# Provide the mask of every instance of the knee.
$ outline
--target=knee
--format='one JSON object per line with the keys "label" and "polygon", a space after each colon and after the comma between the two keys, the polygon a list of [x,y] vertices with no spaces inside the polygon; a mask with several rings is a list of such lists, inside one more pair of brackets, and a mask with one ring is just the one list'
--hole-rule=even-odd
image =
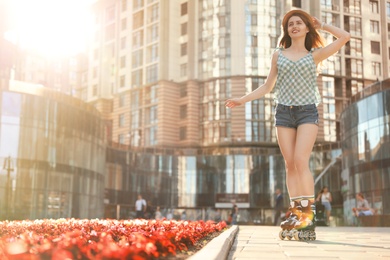
{"label": "knee", "polygon": [[285,160],[285,164],[286,170],[291,172],[292,171],[296,169],[295,163],[293,159],[291,159],[287,160],[289,159]]}
{"label": "knee", "polygon": [[305,158],[303,156],[297,155],[294,157],[294,161],[296,169],[301,172],[302,171],[308,168],[309,166],[309,161]]}

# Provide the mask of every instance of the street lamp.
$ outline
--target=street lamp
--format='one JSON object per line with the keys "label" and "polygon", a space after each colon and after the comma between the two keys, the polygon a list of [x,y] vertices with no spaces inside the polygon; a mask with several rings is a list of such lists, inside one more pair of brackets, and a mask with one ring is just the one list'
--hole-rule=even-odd
{"label": "street lamp", "polygon": [[10,195],[10,174],[14,169],[13,170],[12,160],[10,156],[6,157],[8,158],[5,158],[3,166],[3,169],[7,171],[6,189],[5,192],[5,201],[6,215],[7,220],[9,216],[9,203]]}

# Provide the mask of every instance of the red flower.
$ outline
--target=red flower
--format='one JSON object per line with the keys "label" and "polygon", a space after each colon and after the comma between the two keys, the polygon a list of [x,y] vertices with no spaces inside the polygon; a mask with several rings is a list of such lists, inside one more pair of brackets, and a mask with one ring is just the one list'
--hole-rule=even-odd
{"label": "red flower", "polygon": [[0,222],[0,259],[10,260],[17,259],[27,260],[54,259],[94,259],[98,260],[113,259],[119,259],[151,260],[171,255],[176,255],[176,250],[186,250],[189,246],[193,245],[200,239],[212,233],[223,230],[226,226],[226,222],[215,223],[210,221],[206,222],[200,221],[192,221],[142,220],[103,220],[95,219],[91,220],[63,219],[54,220],[50,219],[45,220]]}

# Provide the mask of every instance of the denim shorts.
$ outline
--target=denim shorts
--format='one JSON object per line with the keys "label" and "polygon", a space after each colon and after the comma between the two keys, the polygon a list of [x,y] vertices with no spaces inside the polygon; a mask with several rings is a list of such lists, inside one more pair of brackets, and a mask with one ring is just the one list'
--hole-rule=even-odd
{"label": "denim shorts", "polygon": [[312,124],[319,125],[319,119],[318,112],[317,108],[315,104],[304,105],[300,106],[288,106],[280,104],[277,104],[275,111],[275,126],[281,126],[286,127],[293,128],[297,129],[299,125],[306,124]]}
{"label": "denim shorts", "polygon": [[326,201],[322,202],[323,207],[324,205],[325,210],[330,211],[331,211],[332,207],[331,209],[331,205],[330,202]]}

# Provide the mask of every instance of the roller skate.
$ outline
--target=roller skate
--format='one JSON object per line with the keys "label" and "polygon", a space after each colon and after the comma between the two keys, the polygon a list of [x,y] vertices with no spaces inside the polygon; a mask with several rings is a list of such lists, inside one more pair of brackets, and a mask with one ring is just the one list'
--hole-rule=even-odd
{"label": "roller skate", "polygon": [[315,203],[312,202],[308,200],[301,200],[300,203],[302,213],[298,221],[296,223],[295,221],[294,229],[296,230],[293,235],[295,240],[304,241],[311,241],[316,239],[315,226]]}
{"label": "roller skate", "polygon": [[287,219],[282,222],[280,226],[282,229],[279,233],[279,238],[283,241],[286,237],[289,241],[290,240],[294,237],[294,233],[297,231],[294,228],[296,223],[298,222],[301,214],[301,208],[298,202],[292,201],[289,208],[288,212],[286,213]]}

